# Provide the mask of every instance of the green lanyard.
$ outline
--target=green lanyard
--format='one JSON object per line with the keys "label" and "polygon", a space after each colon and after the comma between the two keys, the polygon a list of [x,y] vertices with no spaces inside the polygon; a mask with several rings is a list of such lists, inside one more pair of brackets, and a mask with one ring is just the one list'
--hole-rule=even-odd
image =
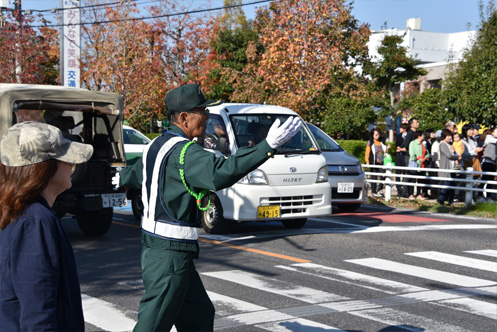
{"label": "green lanyard", "polygon": [[[186,182],[184,175],[184,169],[180,167],[179,171],[181,179],[187,191],[196,199],[196,203],[198,207],[201,211],[205,211],[209,209],[210,207],[210,194],[209,197],[208,203],[206,207],[201,207],[201,201],[202,199],[209,190],[207,189],[202,190],[199,194],[196,193],[190,188]],[[184,159],[186,152],[187,149],[190,145],[195,143],[194,141],[190,141],[183,147],[181,152],[179,161],[180,165],[184,165]]]}

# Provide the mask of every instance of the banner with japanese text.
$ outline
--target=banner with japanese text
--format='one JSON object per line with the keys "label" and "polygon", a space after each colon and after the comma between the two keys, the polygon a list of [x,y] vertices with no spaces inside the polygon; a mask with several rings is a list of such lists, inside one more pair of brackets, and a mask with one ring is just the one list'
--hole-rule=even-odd
{"label": "banner with japanese text", "polygon": [[62,86],[80,88],[80,68],[79,68],[81,49],[81,36],[80,13],[80,0],[61,0],[62,6],[63,30],[62,28],[61,63],[62,67],[61,70]]}

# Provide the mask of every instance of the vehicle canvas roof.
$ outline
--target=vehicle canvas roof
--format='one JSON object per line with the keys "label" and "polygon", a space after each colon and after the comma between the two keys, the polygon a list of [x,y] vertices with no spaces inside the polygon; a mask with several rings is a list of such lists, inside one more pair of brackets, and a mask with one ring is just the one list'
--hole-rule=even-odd
{"label": "vehicle canvas roof", "polygon": [[124,105],[122,97],[117,94],[108,92],[90,91],[85,89],[46,85],[12,84],[1,83],[0,86],[0,136],[4,134],[12,122],[12,112],[14,103],[19,100],[26,101],[44,101],[49,102],[75,104],[79,102],[91,102],[111,104],[115,105],[116,109],[111,113],[114,115],[123,115]]}

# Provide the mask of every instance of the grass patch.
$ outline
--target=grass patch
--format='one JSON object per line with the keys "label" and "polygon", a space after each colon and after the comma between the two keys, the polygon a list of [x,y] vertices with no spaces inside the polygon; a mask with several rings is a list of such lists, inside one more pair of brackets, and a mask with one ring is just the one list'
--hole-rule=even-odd
{"label": "grass patch", "polygon": [[497,204],[494,202],[489,202],[477,203],[469,208],[466,208],[464,202],[458,202],[451,206],[441,206],[435,201],[426,201],[416,200],[412,201],[404,199],[392,198],[391,201],[387,202],[380,198],[369,197],[366,202],[367,204],[384,206],[405,208],[422,211],[440,213],[446,213],[460,215],[464,215],[489,218],[497,218]]}

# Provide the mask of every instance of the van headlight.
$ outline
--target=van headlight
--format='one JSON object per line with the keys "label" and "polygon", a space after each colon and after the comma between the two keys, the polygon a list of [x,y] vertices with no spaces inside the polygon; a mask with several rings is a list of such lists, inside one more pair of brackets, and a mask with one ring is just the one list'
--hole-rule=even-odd
{"label": "van headlight", "polygon": [[238,183],[243,184],[264,185],[268,185],[267,179],[265,174],[262,170],[258,169],[251,172],[240,180],[239,179]]}
{"label": "van headlight", "polygon": [[327,182],[328,180],[328,168],[327,166],[323,166],[318,172],[316,180],[316,184],[317,183]]}

